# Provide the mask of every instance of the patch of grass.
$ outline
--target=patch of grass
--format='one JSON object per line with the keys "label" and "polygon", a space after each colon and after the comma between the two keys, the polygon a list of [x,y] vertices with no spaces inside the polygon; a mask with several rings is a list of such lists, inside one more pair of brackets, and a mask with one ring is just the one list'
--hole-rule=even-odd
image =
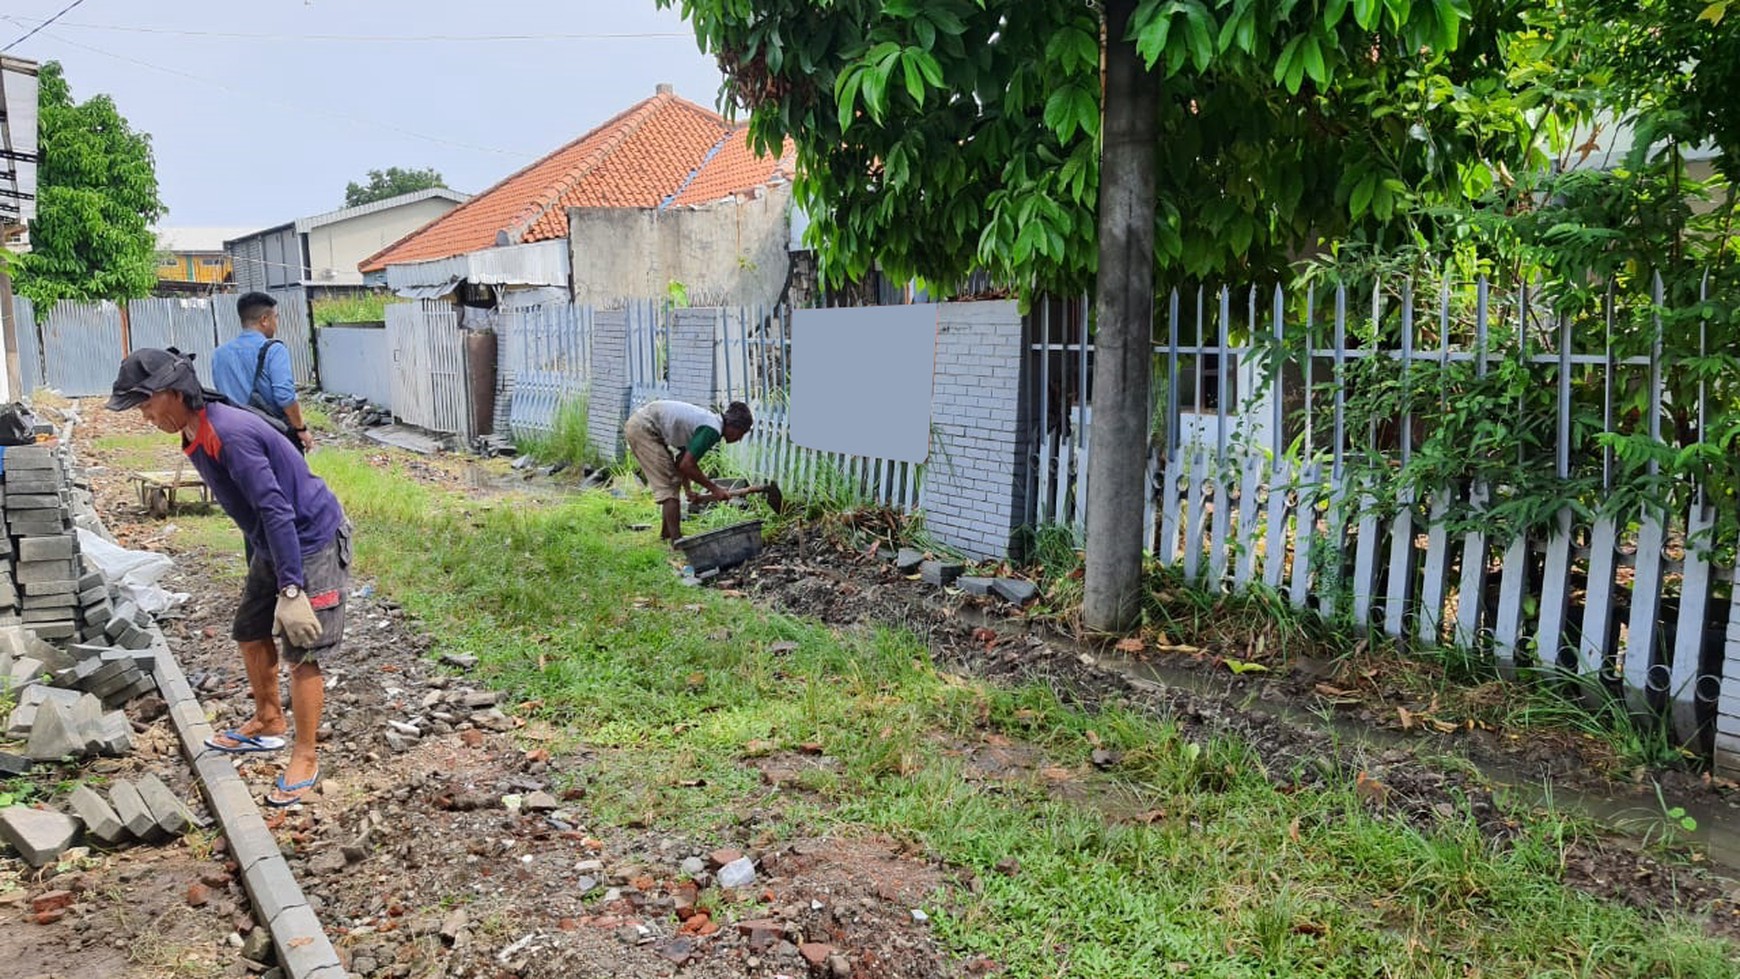
{"label": "patch of grass", "polygon": [[91,447],[109,466],[128,471],[167,471],[174,470],[179,452],[173,437],[153,432],[147,433],[106,435],[92,440]]}
{"label": "patch of grass", "polygon": [[[551,508],[461,498],[372,467],[363,455],[333,449],[312,459],[357,522],[360,564],[440,638],[436,650],[475,653],[490,681],[542,702],[545,715],[598,753],[589,803],[598,819],[715,836],[737,825],[745,808],[769,805],[759,774],[746,760],[819,742],[839,766],[813,789],[774,797],[787,825],[843,834],[880,832],[913,842],[980,882],[925,906],[950,950],[993,957],[1013,976],[1145,977],[1158,976],[1733,976],[1735,951],[1677,919],[1667,921],[1580,893],[1561,882],[1564,848],[1582,827],[1548,813],[1520,817],[1512,839],[1492,841],[1463,813],[1425,829],[1365,807],[1348,772],[1326,789],[1297,784],[1277,788],[1247,744],[1232,738],[1194,742],[1163,721],[1126,712],[1080,713],[1040,686],[1004,689],[936,671],[926,644],[904,630],[837,631],[677,582],[671,554],[627,525],[652,519],[650,500],[590,494]],[[994,739],[1030,746],[1040,761],[1014,778],[972,772],[960,748]],[[1124,753],[1118,768],[1102,774],[1088,760],[1094,744]],[[1008,856],[1021,862],[1014,876],[994,870]]]}
{"label": "patch of grass", "polygon": [[566,463],[569,467],[577,470],[581,468],[601,469],[606,467],[607,461],[594,447],[589,436],[589,398],[583,393],[561,404],[557,410],[552,431],[548,435],[520,440],[518,447],[522,453],[529,454],[543,464]]}
{"label": "patch of grass", "polygon": [[311,304],[316,327],[340,323],[375,323],[384,322],[386,305],[404,301],[385,293],[369,294],[319,299]]}
{"label": "patch of grass", "polygon": [[313,431],[322,432],[332,431],[333,427],[330,415],[323,409],[308,402],[301,402],[300,406],[304,423]]}

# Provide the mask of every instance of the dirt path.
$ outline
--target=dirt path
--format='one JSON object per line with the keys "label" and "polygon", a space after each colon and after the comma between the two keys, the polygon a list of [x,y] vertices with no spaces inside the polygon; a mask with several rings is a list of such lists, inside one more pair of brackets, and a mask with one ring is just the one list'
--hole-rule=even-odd
{"label": "dirt path", "polygon": [[[588,751],[557,731],[525,723],[466,678],[466,666],[425,659],[431,643],[365,576],[356,578],[344,650],[328,664],[326,721],[321,730],[323,783],[305,806],[267,818],[305,891],[351,971],[362,976],[665,976],[870,976],[918,979],[959,974],[911,912],[944,882],[941,871],[886,840],[780,838],[751,817],[703,838],[597,824],[587,807]],[[20,883],[20,898],[65,886],[84,895],[56,924],[4,927],[24,919],[30,901],[0,908],[0,961],[27,963],[21,976],[218,976],[248,967],[236,945],[251,925],[245,898],[207,833],[162,849],[134,848],[91,856],[88,870],[72,878]],[[192,596],[164,628],[217,730],[239,723],[252,712],[245,676],[227,632],[241,573],[240,538],[219,513],[151,519],[139,505],[125,475],[143,468],[174,468],[174,449],[134,417],[100,413],[81,426],[76,438],[110,530],[123,544],[171,553],[178,565],[164,585]],[[166,723],[159,721],[139,741],[150,746],[125,764],[149,764],[185,791],[189,782]],[[488,493],[468,462],[394,457],[413,478]],[[756,861],[756,880],[729,901],[712,883],[723,865],[743,855]],[[245,758],[239,769],[258,795],[272,784],[280,758]],[[205,905],[190,907],[187,889],[200,880]]]}

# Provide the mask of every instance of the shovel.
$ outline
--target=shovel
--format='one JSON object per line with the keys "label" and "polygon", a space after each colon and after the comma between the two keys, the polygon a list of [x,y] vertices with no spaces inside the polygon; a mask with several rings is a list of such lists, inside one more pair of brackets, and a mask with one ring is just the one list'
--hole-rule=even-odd
{"label": "shovel", "polygon": [[769,507],[776,513],[783,512],[783,494],[777,482],[770,482],[764,485],[746,487],[729,491],[728,496],[732,498],[740,498],[755,494],[765,494]]}

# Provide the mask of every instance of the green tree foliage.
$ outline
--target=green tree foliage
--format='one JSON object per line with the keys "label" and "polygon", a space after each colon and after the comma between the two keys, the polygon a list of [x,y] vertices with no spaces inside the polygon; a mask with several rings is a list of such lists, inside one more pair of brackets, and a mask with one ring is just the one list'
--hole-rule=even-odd
{"label": "green tree foliage", "polygon": [[[1097,268],[1095,212],[1099,179],[1101,28],[1097,10],[1074,0],[849,0],[821,6],[800,0],[680,0],[681,10],[726,71],[731,100],[750,111],[752,139],[769,151],[790,136],[799,150],[798,199],[816,218],[811,231],[831,280],[858,277],[878,261],[892,274],[952,282],[976,266],[1024,287],[1083,290]],[[1509,0],[1141,0],[1129,35],[1149,66],[1161,116],[1155,258],[1162,281],[1275,274],[1321,240],[1354,233],[1398,241],[1414,226],[1418,204],[1483,194],[1495,175],[1545,165],[1536,104],[1507,84],[1509,44],[1524,24]]]}
{"label": "green tree foliage", "polygon": [[351,207],[362,205],[421,190],[447,186],[441,174],[432,168],[412,169],[390,167],[385,170],[368,170],[366,185],[351,181],[347,186],[345,196],[345,207]]}
{"label": "green tree foliage", "polygon": [[38,173],[38,212],[30,227],[32,250],[16,259],[17,291],[42,307],[61,299],[123,299],[148,295],[157,281],[155,239],[150,227],[163,213],[148,134],[134,131],[108,95],[96,95],[81,103],[74,101],[60,65],[51,61],[40,67],[40,144],[42,160]]}

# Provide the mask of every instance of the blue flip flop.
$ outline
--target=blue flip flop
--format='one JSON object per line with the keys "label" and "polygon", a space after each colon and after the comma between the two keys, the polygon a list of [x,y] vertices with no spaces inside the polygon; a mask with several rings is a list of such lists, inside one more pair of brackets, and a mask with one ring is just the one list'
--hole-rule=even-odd
{"label": "blue flip flop", "polygon": [[284,773],[280,773],[277,777],[274,788],[276,792],[286,795],[295,794],[295,797],[281,801],[274,798],[269,792],[264,800],[267,805],[276,808],[285,808],[299,804],[303,801],[303,796],[319,782],[321,776],[318,770],[312,777],[302,782],[287,784],[284,779]]}
{"label": "blue flip flop", "polygon": [[[284,737],[275,735],[246,735],[238,729],[230,729],[221,735],[206,739],[204,743],[207,747],[231,754],[241,754],[271,752],[281,750],[289,744]],[[225,738],[235,743],[231,745],[217,743],[216,737]]]}

